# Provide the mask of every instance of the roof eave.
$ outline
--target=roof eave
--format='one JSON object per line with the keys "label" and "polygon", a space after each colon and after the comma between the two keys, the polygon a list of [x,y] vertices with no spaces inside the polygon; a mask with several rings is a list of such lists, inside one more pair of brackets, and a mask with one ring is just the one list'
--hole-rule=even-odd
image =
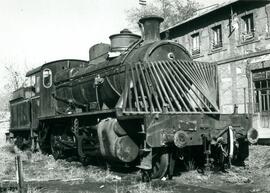
{"label": "roof eave", "polygon": [[[219,9],[221,9],[225,7],[240,1],[251,1],[249,0],[231,0],[231,1],[224,3],[220,4],[220,5],[213,8],[207,11],[200,14],[194,16],[177,24],[174,25],[166,29],[161,31],[161,34],[165,33],[165,32],[180,26],[191,21],[208,14],[213,12]],[[266,1],[270,1],[268,0],[263,0]]]}

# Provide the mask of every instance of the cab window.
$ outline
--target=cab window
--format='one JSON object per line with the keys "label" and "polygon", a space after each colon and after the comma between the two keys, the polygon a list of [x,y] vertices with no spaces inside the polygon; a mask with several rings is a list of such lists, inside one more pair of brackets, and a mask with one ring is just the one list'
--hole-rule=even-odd
{"label": "cab window", "polygon": [[37,94],[38,93],[40,92],[40,76],[36,76],[35,90]]}
{"label": "cab window", "polygon": [[34,97],[36,92],[35,90],[35,86],[36,82],[35,75],[34,75],[29,78],[30,82],[29,88],[27,92],[29,92],[30,95],[28,96],[33,97]]}
{"label": "cab window", "polygon": [[49,69],[44,69],[43,72],[43,86],[46,88],[50,88],[52,85],[52,71]]}
{"label": "cab window", "polygon": [[36,76],[31,76],[30,79],[30,86],[33,86],[33,88],[36,82],[35,77]]}

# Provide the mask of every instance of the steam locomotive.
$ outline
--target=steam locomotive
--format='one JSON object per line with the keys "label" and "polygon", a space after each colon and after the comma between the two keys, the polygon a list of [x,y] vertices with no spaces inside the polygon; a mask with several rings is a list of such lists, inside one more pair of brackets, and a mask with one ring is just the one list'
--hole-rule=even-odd
{"label": "steam locomotive", "polygon": [[208,167],[215,163],[229,164],[233,161],[243,161],[248,155],[248,146],[247,133],[251,126],[251,120],[247,114],[221,114],[219,110],[219,99],[217,65],[212,63],[192,61],[190,54],[182,45],[172,41],[160,39],[160,24],[164,18],[152,15],[143,17],[139,21],[142,31],[142,37],[132,33],[126,29],[117,34],[110,36],[111,44],[100,43],[91,47],[89,51],[89,61],[68,59],[50,62],[30,71],[26,75],[30,81],[30,86],[15,90],[10,104],[11,116],[10,129],[7,136],[11,139],[21,148],[30,144],[33,150],[38,146],[43,152],[51,153],[55,159],[61,159],[75,154],[84,162],[98,158],[104,158],[108,163],[141,168],[143,179],[156,178],[161,178],[167,175],[172,178],[175,168],[179,167],[177,160],[196,160],[201,161],[203,166]]}

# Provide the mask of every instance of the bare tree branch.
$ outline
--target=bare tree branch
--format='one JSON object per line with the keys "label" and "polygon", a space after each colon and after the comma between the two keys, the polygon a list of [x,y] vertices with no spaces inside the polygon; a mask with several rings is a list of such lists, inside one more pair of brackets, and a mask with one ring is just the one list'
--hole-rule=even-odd
{"label": "bare tree branch", "polygon": [[139,8],[134,8],[126,11],[127,17],[128,22],[131,24],[136,25],[138,21],[142,16],[151,14],[150,15],[154,14],[160,16],[164,18],[164,22],[161,25],[161,29],[165,29],[170,27],[176,24],[193,16],[200,5],[200,4],[193,0],[184,0],[186,1],[180,0],[156,0],[156,3],[154,4],[149,3],[141,9]]}
{"label": "bare tree branch", "polygon": [[8,81],[6,85],[4,86],[7,91],[11,92],[18,89],[19,87],[23,86],[24,81],[25,83],[24,73],[21,72],[17,69],[15,69],[15,65],[11,65],[13,64],[9,65],[6,65],[5,68],[7,72],[7,77]]}

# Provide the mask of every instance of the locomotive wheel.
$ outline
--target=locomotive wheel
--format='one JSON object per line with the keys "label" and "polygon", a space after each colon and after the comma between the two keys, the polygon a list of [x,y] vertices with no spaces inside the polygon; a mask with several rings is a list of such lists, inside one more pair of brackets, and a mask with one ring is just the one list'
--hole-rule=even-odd
{"label": "locomotive wheel", "polygon": [[64,154],[63,150],[60,143],[59,142],[58,138],[61,137],[53,134],[51,134],[50,138],[51,152],[53,156],[56,160],[59,159],[63,159],[65,157]]}
{"label": "locomotive wheel", "polygon": [[158,152],[153,154],[152,163],[152,167],[151,178],[154,179],[160,178],[160,179],[166,175],[168,169],[169,163],[169,154],[166,152]]}

